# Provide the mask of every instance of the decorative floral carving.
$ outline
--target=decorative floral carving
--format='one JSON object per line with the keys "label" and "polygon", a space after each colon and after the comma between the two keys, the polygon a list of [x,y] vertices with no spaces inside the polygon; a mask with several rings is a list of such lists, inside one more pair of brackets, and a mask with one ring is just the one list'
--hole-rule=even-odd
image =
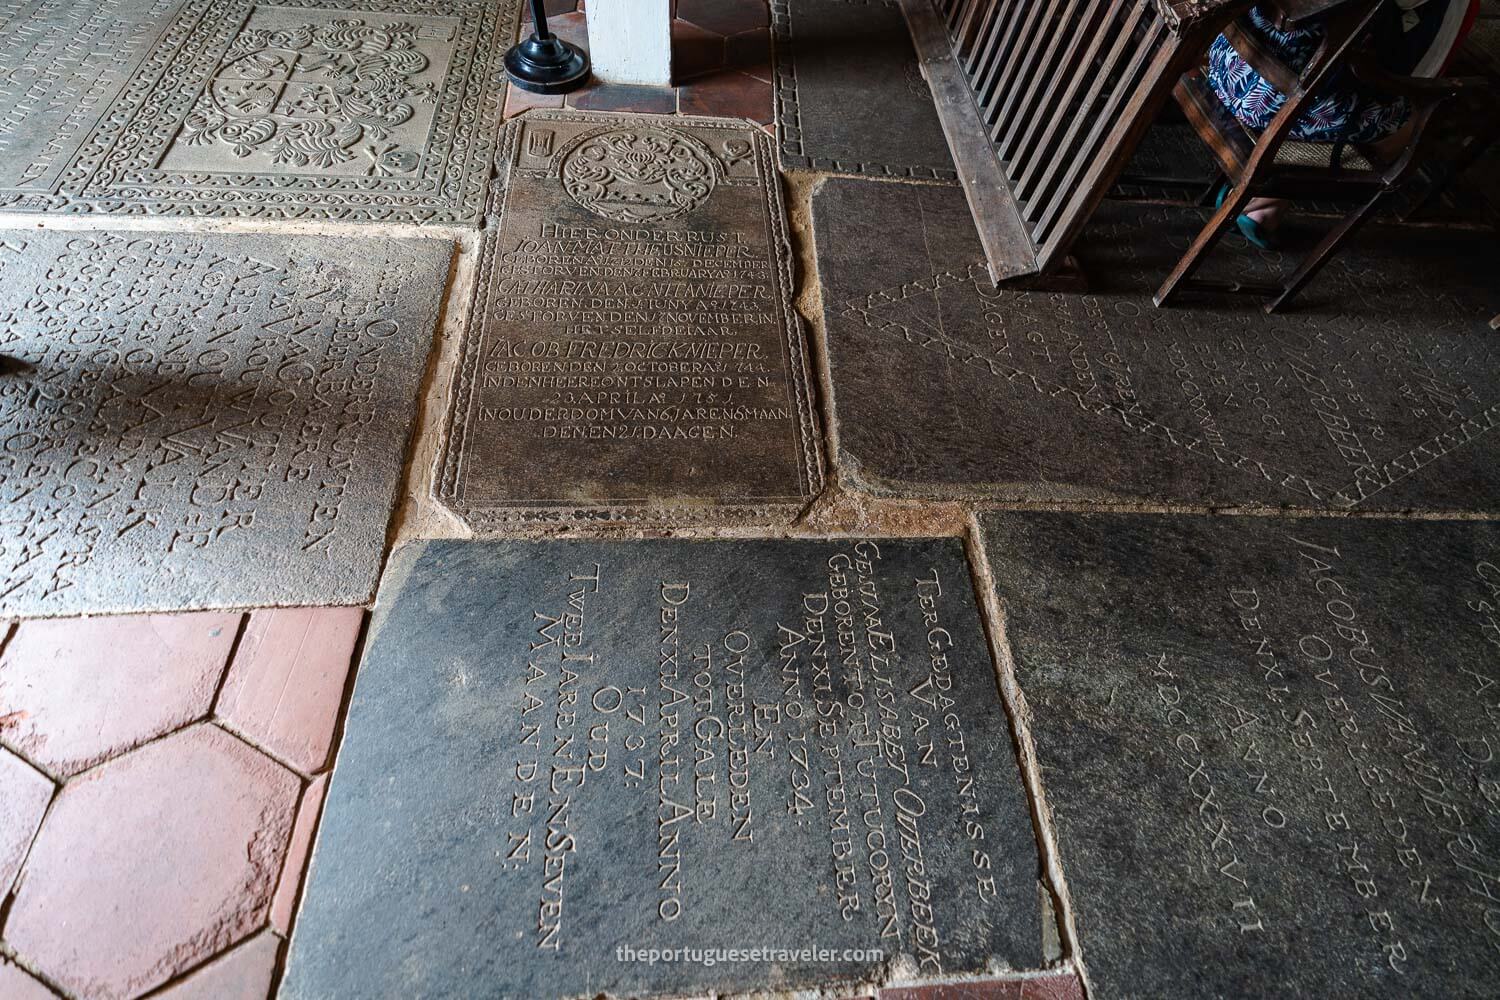
{"label": "decorative floral carving", "polygon": [[359,19],[341,19],[325,25],[303,25],[281,30],[247,28],[234,39],[212,80],[184,122],[180,140],[187,145],[225,143],[241,158],[266,150],[274,163],[326,168],[353,160],[362,142],[371,164],[367,172],[383,176],[415,170],[420,156],[389,141],[395,130],[415,117],[414,103],[433,103],[438,96],[433,88],[415,80],[430,62],[417,48],[415,25],[402,23],[372,26]]}
{"label": "decorative floral carving", "polygon": [[716,181],[714,159],[699,143],[680,133],[666,129],[650,128],[607,132],[587,139],[566,156],[560,169],[565,190],[579,204],[603,218],[625,222],[656,221],[680,216],[702,204],[713,191]]}

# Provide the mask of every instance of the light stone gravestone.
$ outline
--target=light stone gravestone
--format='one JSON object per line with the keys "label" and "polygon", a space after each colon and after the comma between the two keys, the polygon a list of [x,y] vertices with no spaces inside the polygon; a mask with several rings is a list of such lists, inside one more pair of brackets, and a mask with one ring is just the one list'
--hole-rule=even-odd
{"label": "light stone gravestone", "polygon": [[487,230],[450,410],[436,498],[481,532],[528,521],[694,524],[792,519],[822,489],[822,459],[809,388],[807,350],[792,303],[791,257],[781,192],[768,137],[750,125],[723,119],[607,115],[554,111],[530,113],[506,126],[503,189]]}
{"label": "light stone gravestone", "polygon": [[452,251],[444,241],[289,236],[0,230],[0,236],[0,497],[0,617],[296,604],[360,604],[371,598],[375,585]]}

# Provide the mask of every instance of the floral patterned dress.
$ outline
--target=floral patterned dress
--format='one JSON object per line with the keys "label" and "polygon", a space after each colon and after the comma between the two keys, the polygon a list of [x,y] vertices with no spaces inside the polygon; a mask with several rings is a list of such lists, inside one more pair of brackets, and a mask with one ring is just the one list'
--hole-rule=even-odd
{"label": "floral patterned dress", "polygon": [[[1389,0],[1378,16],[1373,37],[1381,60],[1392,72],[1436,76],[1472,23],[1478,0]],[[1290,131],[1292,139],[1315,142],[1373,142],[1396,132],[1410,116],[1410,106],[1404,98],[1387,98],[1364,89],[1345,71],[1337,71],[1324,83]],[[1257,132],[1267,127],[1285,103],[1285,96],[1247,64],[1222,34],[1209,49],[1207,77],[1217,97],[1247,129]],[[1325,33],[1321,24],[1315,23],[1281,32],[1259,8],[1250,9],[1247,28],[1292,69],[1300,73],[1315,53]]]}

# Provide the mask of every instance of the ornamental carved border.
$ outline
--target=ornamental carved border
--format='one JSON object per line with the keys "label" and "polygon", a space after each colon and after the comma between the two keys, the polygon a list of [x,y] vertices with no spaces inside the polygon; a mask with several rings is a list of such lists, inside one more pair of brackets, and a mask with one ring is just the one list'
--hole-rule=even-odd
{"label": "ornamental carved border", "polygon": [[[275,0],[187,0],[64,171],[55,195],[20,194],[0,200],[0,210],[447,223],[472,224],[480,218],[502,120],[506,83],[502,57],[519,24],[519,0]],[[411,19],[437,16],[455,24],[446,71],[434,94],[424,154],[409,176],[317,175],[243,170],[169,171],[159,165],[219,71],[241,31],[257,8],[347,15],[353,20],[369,14]]]}

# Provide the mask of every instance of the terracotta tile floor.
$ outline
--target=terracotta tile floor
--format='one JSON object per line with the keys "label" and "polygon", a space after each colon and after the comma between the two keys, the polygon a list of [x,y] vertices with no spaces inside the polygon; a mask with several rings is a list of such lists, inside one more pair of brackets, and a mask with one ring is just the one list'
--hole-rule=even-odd
{"label": "terracotta tile floor", "polygon": [[[596,81],[569,95],[541,95],[510,88],[504,112],[508,118],[531,108],[571,107],[584,110],[739,117],[751,119],[772,133],[774,106],[771,78],[771,44],[767,0],[674,0],[673,41],[673,86],[627,86]],[[548,0],[549,27],[560,37],[587,50],[588,42],[583,4],[574,0]]]}
{"label": "terracotta tile floor", "polygon": [[330,769],[332,746],[364,618],[361,608],[322,608],[27,621],[0,631],[0,988],[2,1000],[63,996],[120,1000],[149,994],[171,1000],[263,1000],[271,991],[291,924]]}

